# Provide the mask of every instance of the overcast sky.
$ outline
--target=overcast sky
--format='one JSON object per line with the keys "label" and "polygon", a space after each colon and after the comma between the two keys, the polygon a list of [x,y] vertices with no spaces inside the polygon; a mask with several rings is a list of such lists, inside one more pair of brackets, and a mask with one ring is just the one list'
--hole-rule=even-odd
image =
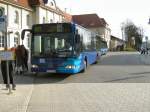
{"label": "overcast sky", "polygon": [[57,5],[63,10],[66,8],[68,13],[79,15],[77,14],[97,13],[99,16],[100,17],[105,18],[105,19],[110,26],[113,35],[117,36],[121,36],[121,31],[120,29],[121,23],[128,19],[132,20],[137,26],[141,26],[143,27],[145,31],[145,35],[150,37],[150,25],[148,25],[148,20],[150,16],[150,0],[56,0]]}

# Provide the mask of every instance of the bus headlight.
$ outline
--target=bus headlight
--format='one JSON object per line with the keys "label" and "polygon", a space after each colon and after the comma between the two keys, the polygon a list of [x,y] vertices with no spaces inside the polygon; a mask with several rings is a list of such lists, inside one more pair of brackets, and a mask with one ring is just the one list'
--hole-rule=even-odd
{"label": "bus headlight", "polygon": [[78,66],[72,65],[68,65],[64,68],[69,69],[74,69],[78,68]]}
{"label": "bus headlight", "polygon": [[38,65],[32,65],[32,68],[38,68]]}

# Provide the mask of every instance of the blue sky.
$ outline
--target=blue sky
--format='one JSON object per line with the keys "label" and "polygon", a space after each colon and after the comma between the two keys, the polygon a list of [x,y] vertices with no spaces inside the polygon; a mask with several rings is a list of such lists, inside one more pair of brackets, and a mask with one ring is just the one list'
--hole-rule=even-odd
{"label": "blue sky", "polygon": [[99,17],[105,18],[105,19],[110,26],[110,27],[112,30],[112,34],[116,36],[121,36],[121,31],[120,29],[121,23],[127,19],[129,19],[133,21],[137,26],[141,26],[144,28],[145,34],[147,37],[148,35],[150,40],[150,25],[148,25],[148,20],[150,16],[150,0],[56,0],[57,5],[63,9],[63,11],[66,7],[68,13],[75,14],[83,14],[92,13],[96,13],[100,16]]}

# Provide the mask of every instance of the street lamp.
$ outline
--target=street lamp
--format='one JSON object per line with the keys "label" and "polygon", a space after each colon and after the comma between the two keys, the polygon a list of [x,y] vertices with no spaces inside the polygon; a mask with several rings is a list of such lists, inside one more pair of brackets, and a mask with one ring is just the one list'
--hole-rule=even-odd
{"label": "street lamp", "polygon": [[123,43],[123,49],[127,48],[126,47],[126,41],[127,41],[125,37],[125,23],[123,21],[121,24],[121,30]]}

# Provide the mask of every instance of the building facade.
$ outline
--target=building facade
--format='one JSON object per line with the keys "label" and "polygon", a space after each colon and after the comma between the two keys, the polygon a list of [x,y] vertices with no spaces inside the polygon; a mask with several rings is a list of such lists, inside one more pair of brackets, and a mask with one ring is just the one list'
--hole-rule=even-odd
{"label": "building facade", "polygon": [[110,43],[111,29],[110,29],[108,24],[107,23],[104,18],[100,18],[97,14],[85,14],[83,15],[74,15],[72,16],[72,20],[73,22],[78,24],[95,32],[101,36],[103,38],[104,38],[107,43],[109,49],[110,45]]}
{"label": "building facade", "polygon": [[110,46],[110,51],[122,51],[124,48],[124,41],[116,37],[111,35]]}
{"label": "building facade", "polygon": [[[7,43],[8,47],[11,47],[19,45],[23,43],[27,49],[28,48],[30,47],[30,34],[26,34],[24,41],[22,43],[21,37],[21,33],[23,29],[31,29],[33,24],[47,23],[66,22],[70,22],[71,20],[71,16],[68,14],[67,14],[61,10],[57,6],[55,0],[0,0],[0,8],[3,9],[4,15],[6,15],[7,19]],[[4,49],[5,43],[5,37],[4,32],[0,31],[0,49]]]}
{"label": "building facade", "polygon": [[[4,15],[6,15],[7,19],[7,43],[8,47],[11,47],[16,46],[22,43],[21,38],[21,33],[22,29],[27,29],[31,28],[32,22],[32,10],[30,6],[29,8],[29,5],[25,3],[23,6],[21,2],[14,1],[12,0],[11,1],[5,0],[0,0],[0,8],[3,9]],[[3,49],[4,48],[5,40],[4,32],[1,32],[0,35],[0,49]],[[26,40],[25,43],[27,43]]]}

